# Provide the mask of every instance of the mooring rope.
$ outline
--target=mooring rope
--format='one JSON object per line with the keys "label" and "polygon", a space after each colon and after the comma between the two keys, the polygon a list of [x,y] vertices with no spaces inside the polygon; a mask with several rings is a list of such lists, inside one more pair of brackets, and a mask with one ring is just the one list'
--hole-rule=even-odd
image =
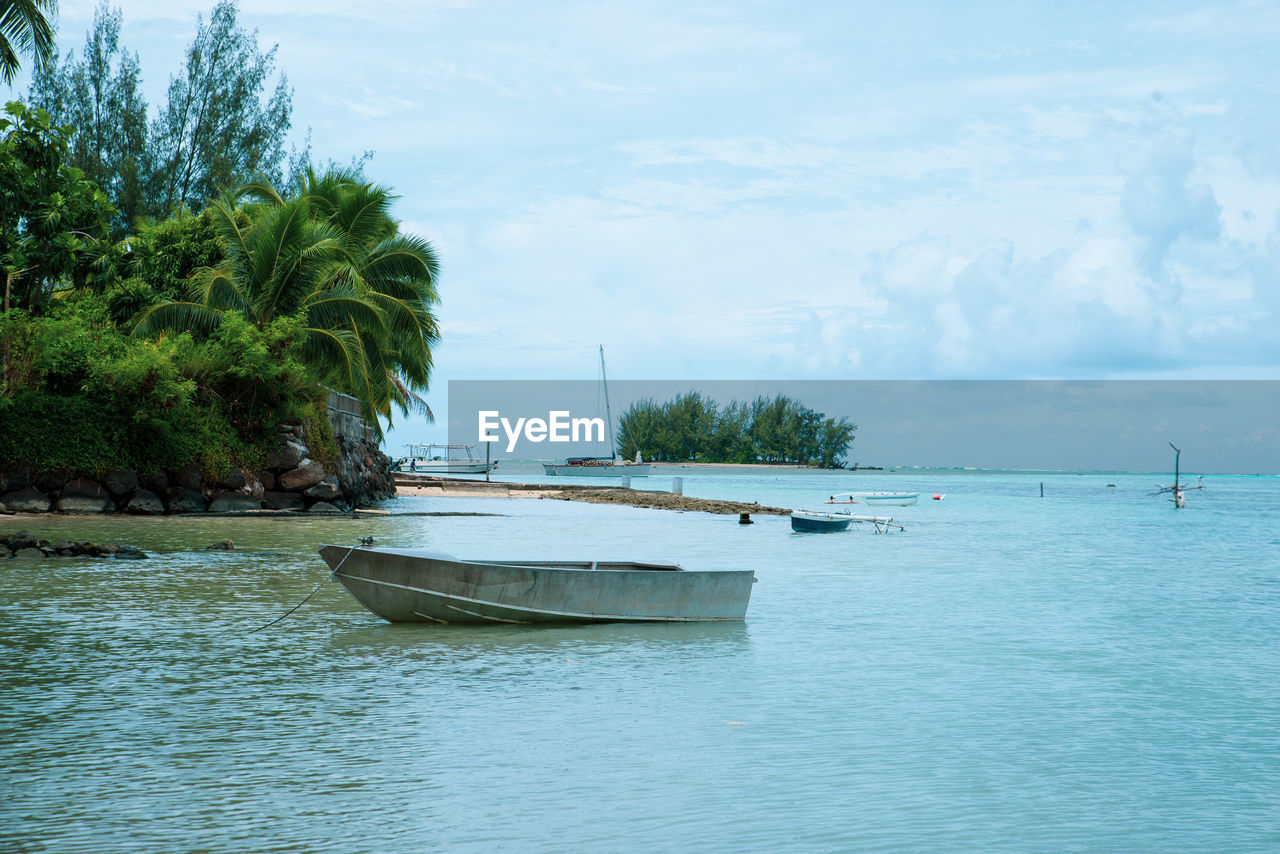
{"label": "mooring rope", "polygon": [[[357,546],[350,546],[348,552],[330,574],[323,578],[311,592],[300,602],[284,614],[272,621],[249,631],[248,633],[255,633],[276,624],[286,618],[304,605],[313,597],[326,582],[335,578],[338,571],[345,561],[354,551]],[[362,537],[359,545],[368,545],[372,543],[372,537]]]}

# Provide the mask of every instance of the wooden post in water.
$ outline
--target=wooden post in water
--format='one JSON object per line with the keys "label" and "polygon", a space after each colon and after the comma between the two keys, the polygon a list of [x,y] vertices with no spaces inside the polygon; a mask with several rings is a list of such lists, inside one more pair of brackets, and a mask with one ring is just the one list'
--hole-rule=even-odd
{"label": "wooden post in water", "polygon": [[491,448],[492,442],[486,442],[486,482],[490,482],[490,478],[491,466],[490,462]]}
{"label": "wooden post in water", "polygon": [[1040,497],[1043,498],[1044,496],[1044,486],[1043,482],[1040,482]]}

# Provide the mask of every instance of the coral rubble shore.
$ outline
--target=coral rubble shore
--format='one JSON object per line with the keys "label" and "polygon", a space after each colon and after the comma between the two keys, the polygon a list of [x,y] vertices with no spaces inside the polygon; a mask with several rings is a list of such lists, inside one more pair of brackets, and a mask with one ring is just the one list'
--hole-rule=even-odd
{"label": "coral rubble shore", "polygon": [[402,496],[501,497],[511,498],[524,497],[615,504],[644,508],[729,514],[789,515],[791,510],[766,506],[756,503],[691,497],[672,493],[580,484],[542,484],[478,481],[447,477],[398,475],[396,479],[397,494]]}

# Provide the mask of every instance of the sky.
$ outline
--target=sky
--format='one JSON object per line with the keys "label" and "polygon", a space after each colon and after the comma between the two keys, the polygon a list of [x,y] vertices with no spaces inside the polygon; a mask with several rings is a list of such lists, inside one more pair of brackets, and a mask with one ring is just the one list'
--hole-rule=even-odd
{"label": "sky", "polygon": [[[429,400],[439,419],[398,418],[386,444],[445,440],[448,381],[466,380],[595,380],[603,343],[611,379],[750,380],[1280,378],[1280,4],[1261,2],[732,2],[334,2],[328,0],[243,1],[239,21],[277,49],[277,65],[293,88],[295,142],[309,131],[315,158],[341,161],[371,150],[367,175],[394,188],[403,229],[430,239],[442,261],[439,343]],[[148,101],[157,104],[211,0],[125,0],[122,43],[139,55]],[[92,18],[93,2],[60,0],[59,46],[79,49]]]}

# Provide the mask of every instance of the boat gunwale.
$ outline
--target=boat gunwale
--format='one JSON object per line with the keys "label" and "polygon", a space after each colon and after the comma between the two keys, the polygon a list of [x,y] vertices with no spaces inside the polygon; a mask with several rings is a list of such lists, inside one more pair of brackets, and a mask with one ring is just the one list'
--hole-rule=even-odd
{"label": "boat gunwale", "polygon": [[539,570],[589,571],[626,571],[649,572],[661,571],[690,573],[703,572],[741,572],[749,570],[688,570],[677,564],[668,564],[632,561],[606,560],[583,560],[561,561],[555,560],[514,562],[507,560],[463,559],[440,553],[433,553],[429,550],[376,546],[348,546],[330,543],[321,543],[318,550],[322,556],[325,548],[349,549],[348,555],[357,552],[389,555],[434,561],[461,566],[496,567]]}
{"label": "boat gunwale", "polygon": [[[500,603],[436,591],[423,587],[415,587],[367,577],[335,572],[336,577],[353,581],[361,581],[372,585],[386,587],[424,594],[444,600],[446,605],[451,601],[461,601],[502,611],[510,611],[547,616],[564,617],[579,620],[619,622],[740,622],[745,617],[694,617],[631,615],[619,615],[538,609],[512,604]],[[472,614],[483,619],[504,622],[517,622],[480,614]],[[417,615],[435,619],[414,611]],[[457,608],[464,613],[473,613]]]}

